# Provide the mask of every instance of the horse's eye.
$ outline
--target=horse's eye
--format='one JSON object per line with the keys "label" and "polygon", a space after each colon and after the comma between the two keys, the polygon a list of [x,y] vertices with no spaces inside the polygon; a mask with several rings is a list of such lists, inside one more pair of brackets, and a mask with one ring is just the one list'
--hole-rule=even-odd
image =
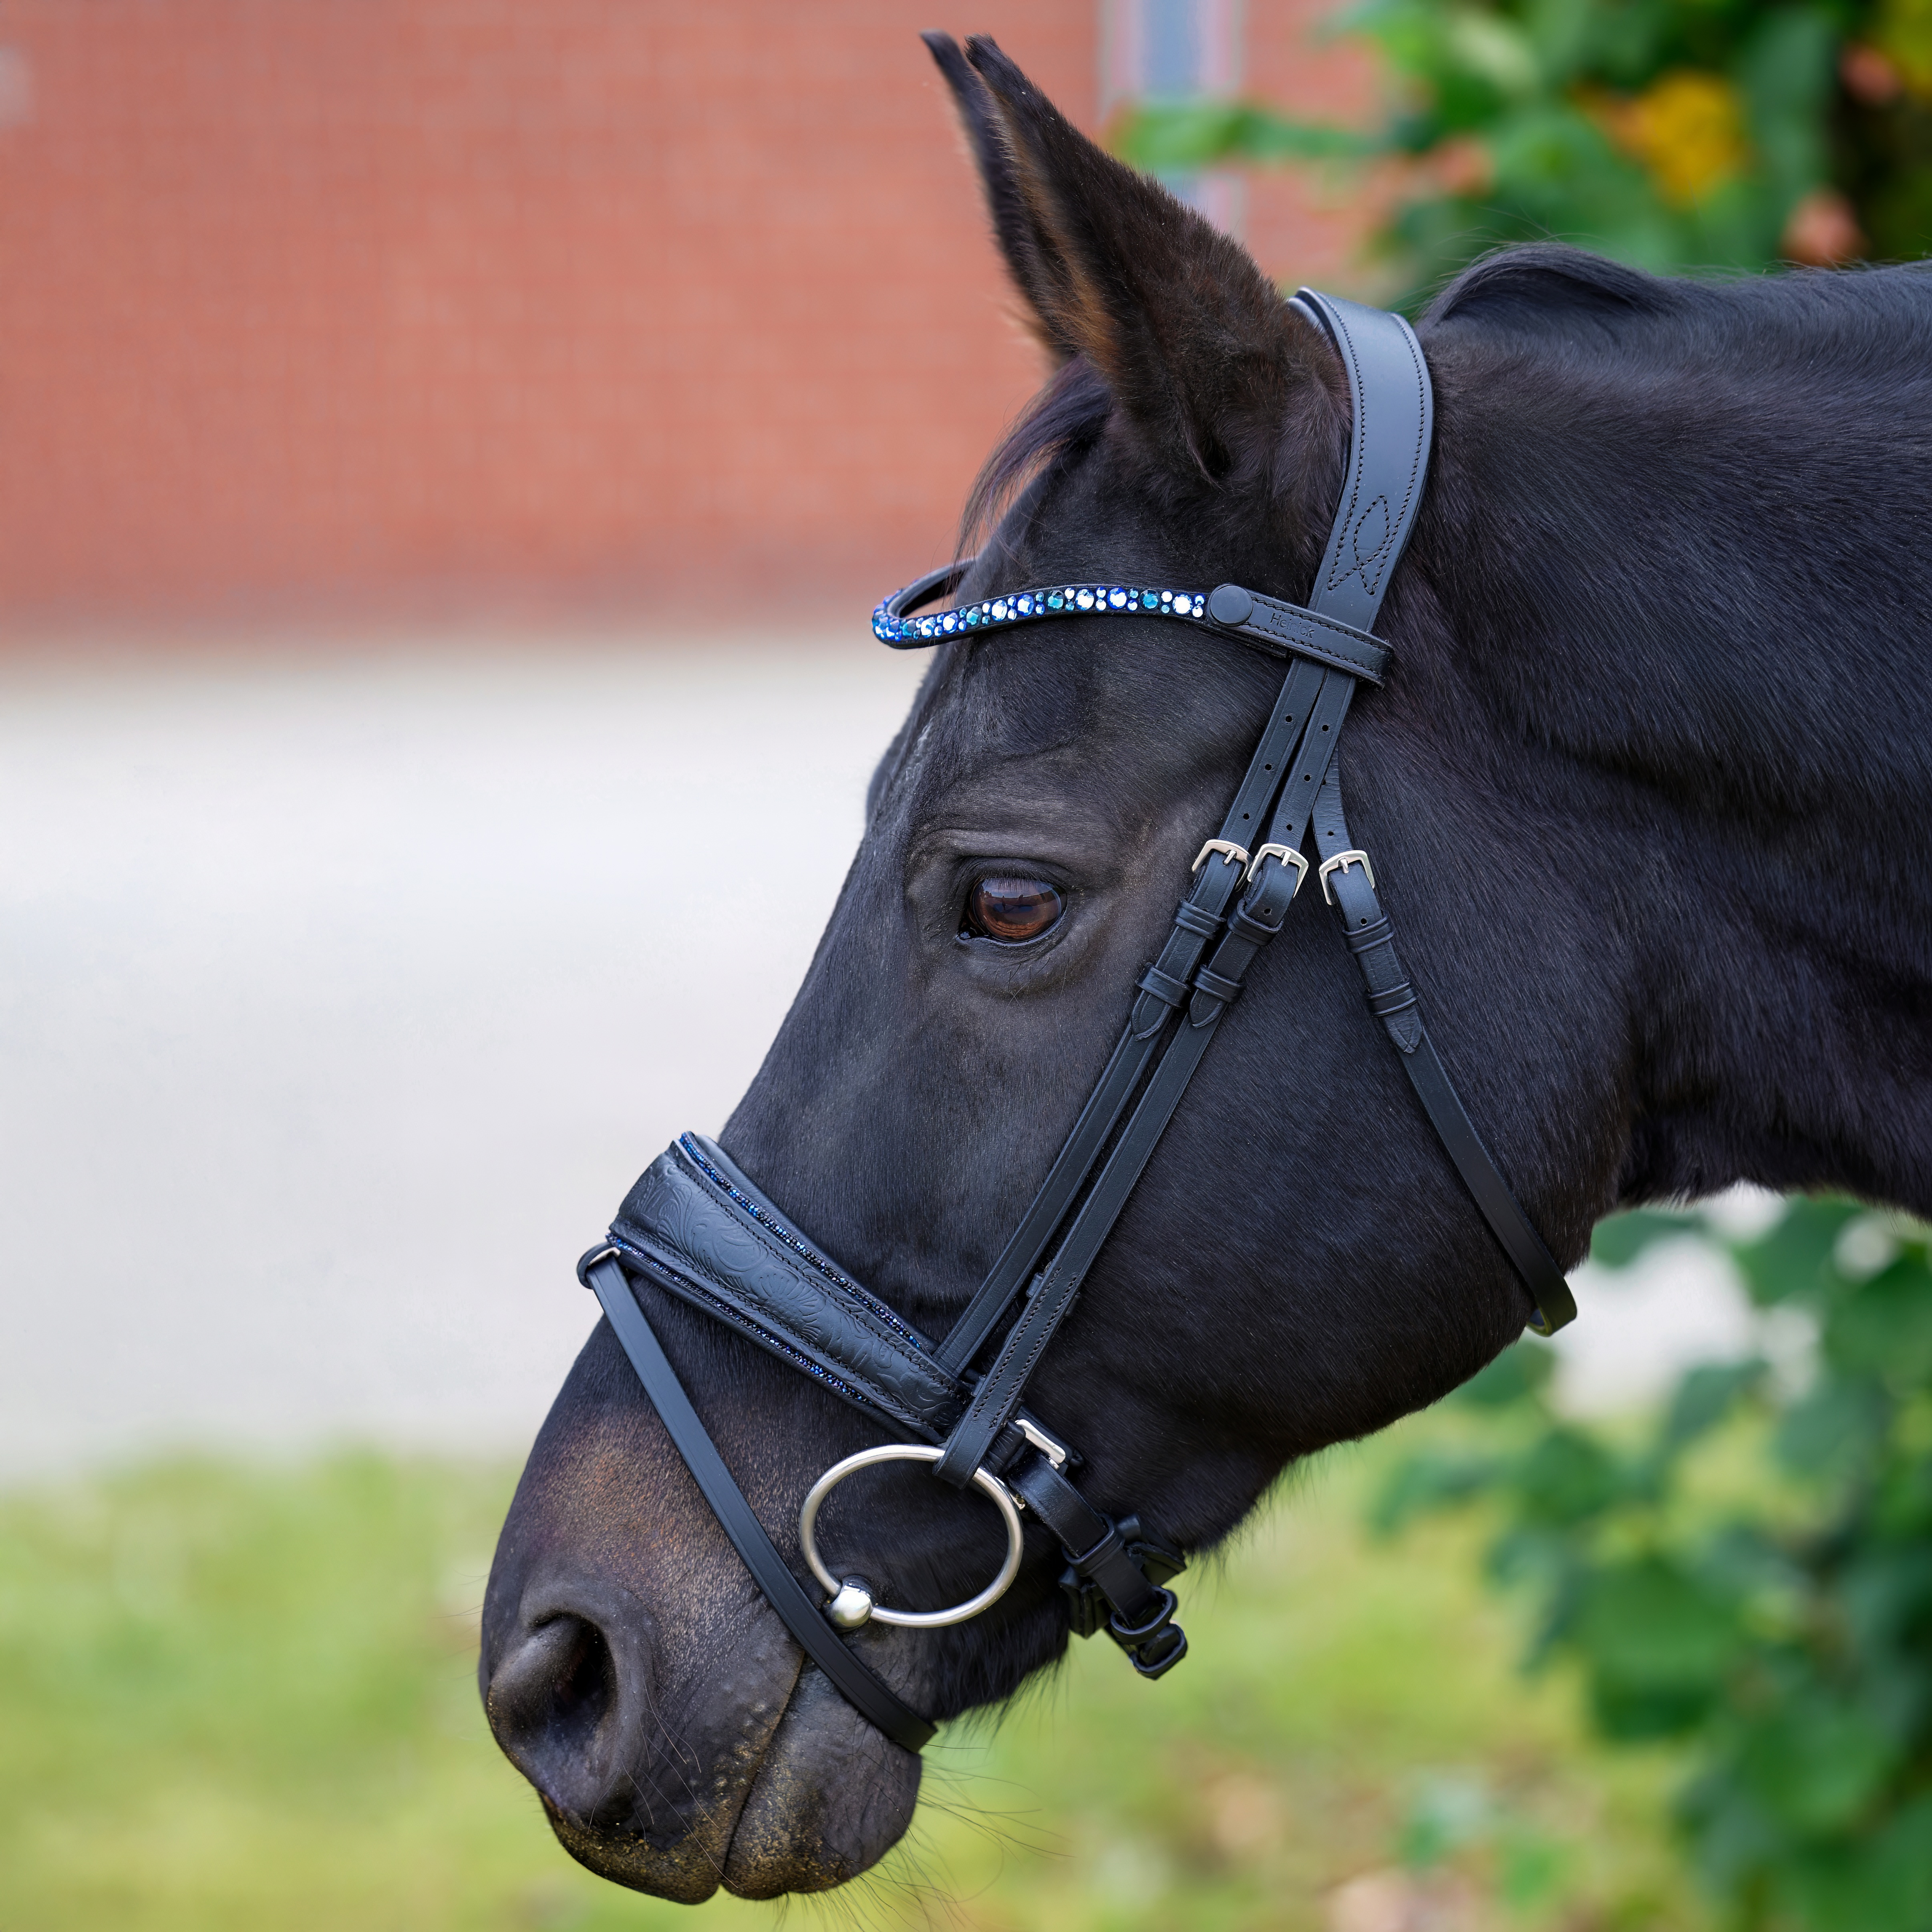
{"label": "horse's eye", "polygon": [[1060,892],[1048,882],[1036,878],[998,876],[983,878],[975,884],[968,896],[966,922],[968,932],[1004,943],[1020,944],[1036,938],[1049,929],[1060,916],[1064,905]]}

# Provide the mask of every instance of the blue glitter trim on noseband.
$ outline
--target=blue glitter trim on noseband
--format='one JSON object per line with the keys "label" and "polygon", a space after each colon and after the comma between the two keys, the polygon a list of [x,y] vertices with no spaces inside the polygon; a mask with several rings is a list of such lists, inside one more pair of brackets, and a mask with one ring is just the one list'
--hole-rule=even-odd
{"label": "blue glitter trim on noseband", "polygon": [[874,637],[888,645],[940,641],[949,637],[1040,619],[1083,614],[1112,614],[1162,616],[1204,620],[1208,617],[1208,595],[1204,592],[1091,584],[1027,589],[920,618],[895,615],[891,606],[907,593],[902,592],[877,605],[872,616]]}

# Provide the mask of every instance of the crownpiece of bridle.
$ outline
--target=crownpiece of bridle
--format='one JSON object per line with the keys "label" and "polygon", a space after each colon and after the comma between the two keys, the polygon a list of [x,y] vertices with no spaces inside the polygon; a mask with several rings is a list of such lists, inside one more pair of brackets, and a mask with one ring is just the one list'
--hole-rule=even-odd
{"label": "crownpiece of bridle", "polygon": [[[1177,620],[1289,660],[1288,677],[1218,835],[1204,843],[1160,952],[1140,976],[1125,1030],[1066,1142],[989,1274],[941,1341],[928,1340],[837,1266],[710,1141],[686,1134],[640,1178],[602,1244],[578,1264],[671,1436],[726,1532],[780,1618],[847,1700],[890,1737],[916,1750],[934,1730],[845,1644],[841,1634],[871,1621],[928,1628],[961,1621],[992,1606],[1018,1570],[1022,1508],[1059,1538],[1071,1628],[1083,1636],[1106,1628],[1144,1676],[1160,1677],[1186,1654],[1170,1580],[1185,1564],[1149,1526],[1097,1510],[1078,1488],[1078,1454],[1021,1405],[1033,1374],[1119,1216],[1256,956],[1280,931],[1310,862],[1300,849],[1312,830],[1322,887],[1364,976],[1366,994],[1469,1193],[1530,1293],[1532,1328],[1547,1335],[1576,1312],[1564,1278],[1482,1144],[1423,1024],[1418,995],[1400,963],[1369,857],[1348,836],[1334,752],[1356,686],[1384,678],[1390,651],[1372,631],[1414,520],[1426,478],[1432,422],[1432,388],[1419,343],[1402,318],[1303,289],[1294,303],[1328,336],[1346,369],[1354,424],[1342,496],[1306,606],[1230,584],[1202,590],[1101,582],[1030,586],[935,613],[926,610],[964,582],[974,560],[956,561],[895,593],[874,611],[874,634],[894,648],[917,648],[1033,622],[1096,616]],[[882,1445],[836,1463],[814,1483],[801,1510],[800,1546],[830,1601],[822,1606],[793,1574],[724,1464],[645,1316],[634,1282],[650,1282],[734,1328],[909,1441]],[[1009,1532],[1006,1558],[992,1582],[965,1604],[934,1612],[890,1610],[862,1576],[835,1574],[818,1549],[816,1515],[829,1490],[857,1468],[885,1460],[915,1460],[955,1487],[976,1486],[999,1508]]]}

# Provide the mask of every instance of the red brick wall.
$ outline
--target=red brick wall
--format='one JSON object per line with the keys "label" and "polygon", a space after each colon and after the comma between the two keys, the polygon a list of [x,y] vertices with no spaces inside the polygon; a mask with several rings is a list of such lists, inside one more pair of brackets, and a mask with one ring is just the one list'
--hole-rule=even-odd
{"label": "red brick wall", "polygon": [[[8,0],[0,37],[25,62],[31,109],[0,130],[0,613],[152,615],[332,607],[393,614],[514,604],[667,604],[796,583],[814,599],[865,596],[946,554],[964,488],[988,446],[1037,380],[1034,357],[1016,332],[944,90],[914,34],[932,10],[887,0]],[[1093,124],[1098,70],[1095,0],[978,0],[966,26],[994,32],[1075,118]],[[1287,190],[1264,190],[1256,210],[1264,256],[1309,240],[1320,272],[1340,245]],[[1309,4],[1254,3],[1257,83],[1274,72]]]}

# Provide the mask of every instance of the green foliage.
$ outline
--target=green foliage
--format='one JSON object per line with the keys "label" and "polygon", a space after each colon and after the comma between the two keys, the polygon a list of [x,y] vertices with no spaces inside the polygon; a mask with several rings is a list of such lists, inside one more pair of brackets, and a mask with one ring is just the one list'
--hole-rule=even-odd
{"label": "green foliage", "polygon": [[1170,172],[1221,164],[1342,163],[1379,155],[1408,164],[1376,242],[1414,297],[1496,244],[1555,236],[1658,272],[1696,267],[1758,268],[1783,258],[1823,264],[1855,257],[1912,260],[1932,248],[1932,4],[1915,0],[1364,0],[1335,23],[1375,45],[1392,82],[1393,112],[1372,134],[1310,123],[1253,101],[1149,103],[1127,112],[1114,130],[1117,149],[1140,166]]}
{"label": "green foliage", "polygon": [[[1837,1202],[1798,1200],[1768,1234],[1726,1245],[1754,1301],[1809,1324],[1816,1340],[1802,1376],[1750,1360],[1694,1368],[1642,1433],[1579,1426],[1551,1407],[1537,1342],[1520,1343],[1462,1394],[1475,1438],[1405,1458],[1384,1484],[1376,1520],[1393,1529],[1424,1512],[1485,1498],[1501,1516],[1488,1560],[1492,1576],[1528,1591],[1539,1606],[1534,1659],[1565,1658],[1580,1671],[1599,1734],[1616,1742],[1675,1739],[1694,1764],[1678,1814],[1697,1866],[1740,1926],[1840,1932],[1926,1932],[1932,1917],[1932,1235]],[[1627,1263],[1656,1240],[1683,1235],[1688,1216],[1644,1215],[1606,1225],[1595,1245],[1598,1259]]]}
{"label": "green foliage", "polygon": [[1190,1576],[1184,1602],[1193,1651],[1184,1669],[1150,1687],[1098,1639],[998,1723],[949,1726],[926,1754],[924,1797],[910,1845],[877,1879],[775,1920],[772,1906],[716,1897],[699,1912],[622,1891],[572,1864],[485,1728],[475,1682],[477,1607],[514,1472],[355,1455],[290,1468],[176,1462],[0,1498],[0,1926],[25,1932],[506,1932],[930,1925],[984,1932],[1322,1932],[1330,1888],[1361,1876],[1502,1904],[1516,1932],[1595,1926],[1696,1932],[1703,1922],[1660,1830],[1658,1769],[1592,1746],[1559,1686],[1517,1684],[1510,1621],[1475,1574],[1476,1526],[1444,1520],[1416,1529],[1394,1562],[1357,1533],[1364,1498],[1400,1448],[1398,1441],[1350,1453],[1266,1514],[1222,1561]]}

